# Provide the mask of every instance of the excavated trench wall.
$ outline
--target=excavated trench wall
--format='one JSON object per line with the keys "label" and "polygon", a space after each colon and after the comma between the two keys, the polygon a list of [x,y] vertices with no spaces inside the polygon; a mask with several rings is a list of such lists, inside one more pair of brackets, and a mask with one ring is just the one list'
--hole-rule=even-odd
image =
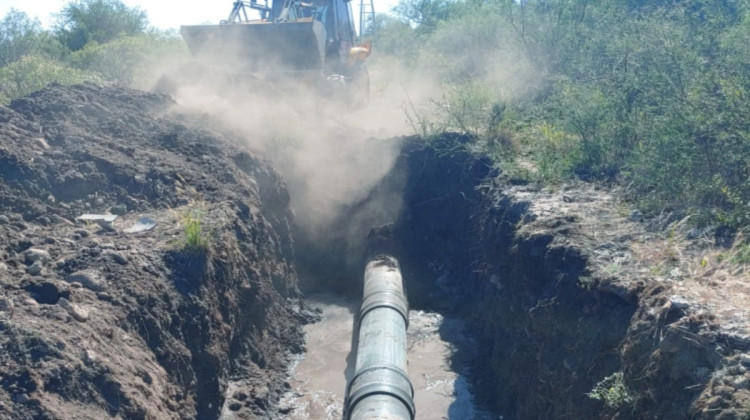
{"label": "excavated trench wall", "polygon": [[[472,363],[474,393],[489,408],[507,418],[595,418],[602,410],[602,404],[585,396],[598,381],[620,369],[617,348],[625,336],[635,305],[615,295],[581,287],[581,277],[586,274],[586,260],[577,250],[558,245],[555,236],[564,235],[564,222],[533,234],[519,235],[517,230],[528,215],[529,204],[503,195],[502,188],[486,181],[494,173],[489,163],[462,152],[447,152],[441,143],[429,147],[416,148],[405,155],[400,164],[405,166],[407,174],[403,213],[391,228],[404,262],[410,302],[459,314],[469,321],[479,343],[479,354]],[[447,146],[463,139],[446,137],[441,139]]]}
{"label": "excavated trench wall", "polygon": [[[293,354],[303,352],[304,339],[300,326],[304,321],[293,258],[289,197],[284,183],[268,163],[238,147],[237,143],[168,116],[170,98],[116,87],[54,85],[0,108],[0,418],[30,419],[105,418],[213,419],[227,412],[241,418],[273,416]],[[106,227],[77,220],[82,213],[111,213],[121,216]],[[152,230],[133,234],[124,230],[145,215],[157,222]],[[187,246],[189,220],[201,229],[192,232],[204,246]]]}
{"label": "excavated trench wall", "polygon": [[[576,242],[582,222],[581,217],[560,212],[538,219],[531,202],[509,192],[514,186],[493,182],[497,171],[488,163],[454,146],[469,139],[446,135],[427,145],[414,139],[405,139],[401,155],[392,171],[365,201],[389,200],[398,192],[403,203],[397,218],[364,215],[365,202],[352,207],[340,222],[369,219],[373,227],[363,244],[341,240],[313,244],[298,235],[296,244],[300,273],[325,273],[320,276],[303,275],[301,287],[306,291],[337,290],[358,298],[361,289],[348,279],[359,279],[365,257],[384,251],[399,258],[412,307],[464,317],[478,343],[479,354],[470,360],[471,384],[480,404],[507,419],[556,418],[682,418],[690,412],[707,381],[695,379],[695,366],[719,367],[720,363],[710,358],[711,350],[688,349],[677,357],[667,354],[652,337],[660,321],[649,314],[664,304],[664,288],[645,288],[642,283],[628,288],[591,270],[591,252]],[[616,378],[624,372],[627,394],[613,406],[588,396],[605,377]],[[464,343],[456,342],[456,361],[463,359]],[[685,314],[668,312],[667,324]],[[567,200],[585,200],[571,192]],[[362,256],[345,260],[342,255]]]}

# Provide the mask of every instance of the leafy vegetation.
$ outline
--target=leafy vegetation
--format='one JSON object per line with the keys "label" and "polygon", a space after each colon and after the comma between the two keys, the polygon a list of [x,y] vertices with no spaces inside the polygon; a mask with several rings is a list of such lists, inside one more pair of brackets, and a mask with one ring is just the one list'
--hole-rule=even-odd
{"label": "leafy vegetation", "polygon": [[412,105],[408,113],[418,134],[428,137],[441,129],[473,135],[475,149],[494,157],[509,175],[545,184],[562,182],[573,177],[627,186],[634,201],[645,211],[669,211],[696,216],[691,220],[747,228],[750,224],[750,95],[750,3],[727,0],[631,1],[599,0],[595,1],[491,0],[402,0],[396,18],[382,19],[375,34],[375,46],[383,45],[381,55],[398,61],[417,77],[429,74],[442,88],[426,105]]}
{"label": "leafy vegetation", "polygon": [[130,8],[120,1],[114,0],[77,0],[66,4],[58,16],[55,32],[58,39],[71,51],[77,51],[85,47],[92,42],[100,44],[106,43],[125,36],[132,36],[144,33],[147,29],[148,21],[146,13],[138,8]]}
{"label": "leafy vegetation", "polygon": [[161,63],[169,59],[185,56],[186,50],[180,38],[174,33],[148,28],[148,20],[144,11],[126,6],[119,0],[76,0],[65,5],[58,15],[56,25],[50,29],[43,28],[38,20],[32,19],[24,13],[13,9],[0,21],[0,103],[5,103],[39,89],[50,83],[73,84],[86,81],[100,83],[114,83],[143,88],[149,88]]}
{"label": "leafy vegetation", "polygon": [[586,395],[593,399],[603,401],[605,405],[613,409],[620,409],[634,402],[633,398],[625,385],[623,372],[618,372],[606,377],[594,386],[591,392]]}
{"label": "leafy vegetation", "polygon": [[208,250],[209,243],[201,224],[201,218],[199,213],[194,212],[183,215],[183,228],[185,236],[184,249],[189,252],[202,252]]}

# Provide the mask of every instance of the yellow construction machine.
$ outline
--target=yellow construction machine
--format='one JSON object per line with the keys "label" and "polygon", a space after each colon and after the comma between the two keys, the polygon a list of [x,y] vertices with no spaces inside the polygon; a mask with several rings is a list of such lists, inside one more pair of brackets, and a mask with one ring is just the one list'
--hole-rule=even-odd
{"label": "yellow construction machine", "polygon": [[365,62],[371,51],[371,41],[359,43],[355,30],[350,0],[266,0],[262,3],[252,0],[248,1],[235,1],[228,18],[215,25],[186,25],[181,27],[180,32],[194,58],[205,63],[222,63],[230,85],[233,80],[253,79],[256,86],[271,83],[275,86],[289,86],[292,90],[301,85],[292,82],[302,82],[302,86],[311,86],[320,94],[343,100],[348,108],[360,108],[369,101],[369,78]]}

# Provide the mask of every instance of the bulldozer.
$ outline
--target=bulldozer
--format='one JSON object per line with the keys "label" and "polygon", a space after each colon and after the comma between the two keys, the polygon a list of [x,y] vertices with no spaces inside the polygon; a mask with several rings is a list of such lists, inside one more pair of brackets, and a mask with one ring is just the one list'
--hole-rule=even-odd
{"label": "bulldozer", "polygon": [[313,88],[319,94],[343,101],[347,108],[354,109],[364,107],[369,100],[369,76],[365,62],[370,54],[372,46],[370,40],[360,44],[355,30],[350,0],[266,0],[262,3],[255,0],[245,1],[234,1],[229,17],[218,24],[181,26],[180,32],[194,59],[206,63],[221,64],[226,78],[234,80],[253,80],[256,87],[272,84],[277,90],[280,85],[287,90],[296,90],[301,85]]}

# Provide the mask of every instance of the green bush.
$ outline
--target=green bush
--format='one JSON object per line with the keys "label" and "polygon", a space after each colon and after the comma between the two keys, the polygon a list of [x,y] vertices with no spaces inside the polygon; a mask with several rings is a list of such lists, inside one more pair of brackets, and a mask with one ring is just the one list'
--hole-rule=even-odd
{"label": "green bush", "polygon": [[616,372],[597,383],[590,393],[586,395],[593,399],[603,401],[609,407],[613,409],[620,409],[633,403],[634,401],[624,382],[624,377],[623,372]]}
{"label": "green bush", "polygon": [[87,82],[103,83],[102,79],[95,74],[74,68],[59,61],[39,56],[27,56],[0,68],[0,102],[6,103],[40,89],[53,82],[67,85]]}
{"label": "green bush", "polygon": [[145,88],[149,88],[154,73],[162,63],[183,58],[188,54],[181,39],[176,34],[157,32],[156,31],[133,36],[122,37],[103,44],[91,42],[82,49],[73,53],[70,58],[70,62],[78,68],[99,74],[103,79],[124,85]]}
{"label": "green bush", "polygon": [[81,49],[91,42],[102,44],[124,37],[137,35],[145,32],[148,25],[148,19],[145,12],[137,7],[129,7],[119,0],[74,0],[67,3],[57,16],[57,20],[55,32],[59,41],[71,51],[76,51]]}
{"label": "green bush", "polygon": [[63,55],[64,49],[61,44],[42,28],[41,24],[38,20],[29,18],[25,13],[11,9],[0,22],[0,66],[4,66],[30,55],[36,55],[53,58],[59,58]]}
{"label": "green bush", "polygon": [[[666,209],[699,216],[692,219],[710,223],[718,222],[737,227],[750,226],[750,70],[750,5],[746,2],[691,0],[668,4],[651,0],[632,2],[529,1],[479,0],[452,3],[408,0],[398,9],[411,26],[400,26],[421,43],[412,68],[421,77],[430,76],[440,85],[428,106],[415,104],[408,112],[416,132],[429,138],[444,130],[473,134],[487,154],[534,181],[555,183],[573,177],[626,185],[638,207],[657,212]],[[498,110],[515,109],[513,117]],[[387,40],[387,26],[378,35]]]}

